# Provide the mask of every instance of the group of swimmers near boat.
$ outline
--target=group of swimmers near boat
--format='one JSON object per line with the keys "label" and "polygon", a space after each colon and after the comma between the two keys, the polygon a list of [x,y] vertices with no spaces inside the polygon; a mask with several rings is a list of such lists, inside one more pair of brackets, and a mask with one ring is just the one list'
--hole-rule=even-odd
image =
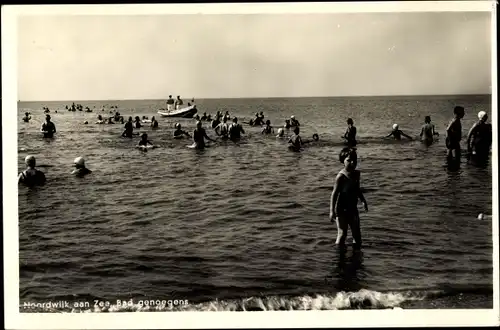
{"label": "group of swimmers near boat", "polygon": [[[345,147],[340,151],[339,160],[345,166],[336,177],[330,200],[330,220],[336,223],[338,231],[336,244],[344,248],[348,229],[350,227],[353,238],[353,247],[358,250],[362,244],[359,214],[357,206],[359,200],[363,203],[364,209],[368,212],[368,204],[361,190],[359,170],[356,170],[358,160],[356,135],[357,131],[352,118],[347,118],[347,130],[342,137],[345,141]],[[237,142],[245,132],[237,117],[231,118],[229,111],[223,114],[219,111],[213,117],[205,113],[201,116],[195,116],[196,126],[191,134],[183,129],[180,123],[174,124],[173,139],[192,138],[194,143],[192,147],[198,149],[205,149],[205,139],[213,142],[217,140],[209,137],[201,122],[209,121],[218,139]],[[483,166],[488,163],[492,139],[492,125],[487,123],[488,115],[482,110],[478,114],[478,120],[470,129],[467,138],[467,161],[478,166]],[[459,166],[461,159],[462,126],[461,121],[465,114],[465,109],[461,106],[455,106],[454,111],[454,117],[446,129],[446,142],[448,166]],[[125,123],[118,111],[111,117],[105,120],[99,114],[97,124],[113,123],[112,118],[125,125],[122,137],[131,138],[140,134],[134,132],[134,128],[141,128],[146,122],[154,129],[158,128],[158,122],[153,116],[150,121],[145,115],[141,120],[137,115],[134,121],[131,115]],[[292,115],[278,131],[276,138],[285,138],[285,131],[293,128],[293,135],[288,138],[289,149],[296,152],[301,151],[304,144],[319,140],[318,134],[313,134],[313,141],[303,141],[300,136],[300,122]],[[44,173],[35,168],[36,161],[34,156],[28,155],[25,160],[27,169],[19,174],[19,182],[30,186],[44,184],[46,180]],[[420,132],[420,140],[429,147],[439,135],[431,121],[430,116],[426,116]],[[262,126],[262,134],[274,134],[274,130],[269,119],[264,122],[264,113],[256,113],[255,118],[245,123],[252,126]],[[46,114],[46,120],[41,127],[44,138],[52,138],[56,132],[56,128],[49,114]],[[81,156],[74,160],[75,169],[72,173],[80,177],[93,172],[85,167],[85,161]],[[413,141],[413,138],[400,130],[398,125],[394,123],[391,133],[384,137],[400,140],[404,137]],[[141,139],[136,147],[142,149],[156,147],[149,139],[147,133],[142,133]],[[31,118],[28,112],[25,118]]]}

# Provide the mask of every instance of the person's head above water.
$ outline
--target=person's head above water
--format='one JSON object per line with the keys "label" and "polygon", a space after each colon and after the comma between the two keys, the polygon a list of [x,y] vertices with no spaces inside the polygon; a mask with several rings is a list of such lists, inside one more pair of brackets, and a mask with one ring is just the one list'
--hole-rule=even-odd
{"label": "person's head above water", "polygon": [[133,119],[131,115],[128,120],[129,122],[133,121]]}
{"label": "person's head above water", "polygon": [[147,140],[148,136],[147,133],[143,133],[141,136],[142,141],[143,140]]}
{"label": "person's head above water", "polygon": [[392,129],[394,130],[398,130],[399,126],[398,124],[393,124]]}
{"label": "person's head above water", "polygon": [[137,115],[135,118],[136,121],[139,121],[140,119],[139,115],[138,117]]}
{"label": "person's head above water", "polygon": [[25,116],[28,116],[30,114],[27,112],[25,112]]}
{"label": "person's head above water", "polygon": [[283,128],[279,128],[278,131],[278,137],[283,137],[284,135],[284,129]]}
{"label": "person's head above water", "polygon": [[98,120],[102,120],[102,116],[100,115],[98,115]]}
{"label": "person's head above water", "polygon": [[173,126],[177,129],[181,129],[181,124],[179,123],[177,123]]}
{"label": "person's head above water", "polygon": [[350,125],[354,125],[353,119],[352,118],[348,118],[347,120],[347,124]]}
{"label": "person's head above water", "polygon": [[290,118],[293,120],[294,118],[295,120],[295,116],[293,114]]}
{"label": "person's head above water", "polygon": [[271,121],[270,120],[266,120],[266,125],[270,126],[269,125],[271,124]]}
{"label": "person's head above water", "polygon": [[233,120],[234,123],[237,123],[238,121],[237,117],[234,117]]}
{"label": "person's head above water", "polygon": [[348,147],[344,147],[339,154],[339,161],[344,164],[346,169],[349,170],[353,170],[356,168],[357,164],[357,154],[356,149]]}
{"label": "person's head above water", "polygon": [[83,157],[79,157],[75,158],[74,162],[74,166],[77,168],[85,168],[85,161]]}
{"label": "person's head above water", "polygon": [[27,155],[25,159],[25,164],[29,167],[33,167],[31,168],[35,167],[36,163],[36,160],[34,156],[31,155]]}
{"label": "person's head above water", "polygon": [[425,119],[425,123],[430,123],[431,121],[431,117],[430,116],[426,116]]}
{"label": "person's head above water", "polygon": [[464,107],[460,106],[455,106],[454,111],[455,116],[459,117],[457,118],[462,118],[464,117],[465,111]]}
{"label": "person's head above water", "polygon": [[481,111],[478,113],[478,117],[480,121],[484,123],[485,122],[487,121],[488,117],[487,113],[485,111]]}
{"label": "person's head above water", "polygon": [[50,121],[51,117],[51,116],[47,114],[46,116],[46,120],[47,122]]}
{"label": "person's head above water", "polygon": [[172,95],[169,95],[169,98],[172,98]]}

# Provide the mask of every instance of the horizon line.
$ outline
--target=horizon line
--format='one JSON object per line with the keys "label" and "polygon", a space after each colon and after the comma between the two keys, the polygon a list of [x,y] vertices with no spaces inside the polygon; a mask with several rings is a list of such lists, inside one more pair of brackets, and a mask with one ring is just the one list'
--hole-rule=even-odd
{"label": "horizon line", "polygon": [[[469,96],[492,96],[492,93],[467,93],[463,94],[423,94],[401,95],[368,95],[346,96],[284,96],[262,97],[207,97],[195,99],[196,100],[220,100],[243,99],[287,99],[310,98],[367,98],[400,97],[446,97]],[[76,102],[85,101],[87,102],[104,101],[108,102],[113,101],[142,101],[146,100],[151,101],[161,101],[169,99],[166,97],[164,98],[143,98],[121,99],[89,99],[85,100],[83,99],[79,100],[75,99],[46,100],[22,100],[18,99],[17,103],[24,102]]]}

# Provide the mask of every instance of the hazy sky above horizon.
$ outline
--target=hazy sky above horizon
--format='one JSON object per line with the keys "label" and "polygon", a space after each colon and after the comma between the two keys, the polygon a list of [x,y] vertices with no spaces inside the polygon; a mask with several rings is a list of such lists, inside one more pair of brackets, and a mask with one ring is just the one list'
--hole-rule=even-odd
{"label": "hazy sky above horizon", "polygon": [[380,95],[479,94],[491,93],[491,12],[422,12],[418,13],[299,14],[207,15],[91,16],[21,16],[18,21],[18,100],[47,100],[162,99],[171,94],[189,98],[337,96]]}

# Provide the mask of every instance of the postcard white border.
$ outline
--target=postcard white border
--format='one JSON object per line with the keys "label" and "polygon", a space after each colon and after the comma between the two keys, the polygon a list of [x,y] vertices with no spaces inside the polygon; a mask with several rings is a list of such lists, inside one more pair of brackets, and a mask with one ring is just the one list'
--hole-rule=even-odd
{"label": "postcard white border", "polygon": [[[484,326],[500,324],[499,303],[499,267],[498,180],[497,79],[496,28],[496,1],[421,1],[414,2],[309,3],[225,4],[149,5],[86,5],[2,6],[2,116],[3,151],[4,241],[4,287],[5,329],[94,329],[117,328],[129,329],[152,328],[229,328],[318,327],[366,327],[419,326]],[[437,11],[475,11],[492,12],[492,120],[494,136],[492,148],[493,196],[493,251],[494,305],[492,310],[398,310],[257,312],[197,312],[135,313],[33,314],[19,313],[19,280],[17,171],[17,110],[17,77],[17,17],[21,15],[115,15],[208,14],[225,14],[272,13],[277,14],[308,13],[417,12]]]}

